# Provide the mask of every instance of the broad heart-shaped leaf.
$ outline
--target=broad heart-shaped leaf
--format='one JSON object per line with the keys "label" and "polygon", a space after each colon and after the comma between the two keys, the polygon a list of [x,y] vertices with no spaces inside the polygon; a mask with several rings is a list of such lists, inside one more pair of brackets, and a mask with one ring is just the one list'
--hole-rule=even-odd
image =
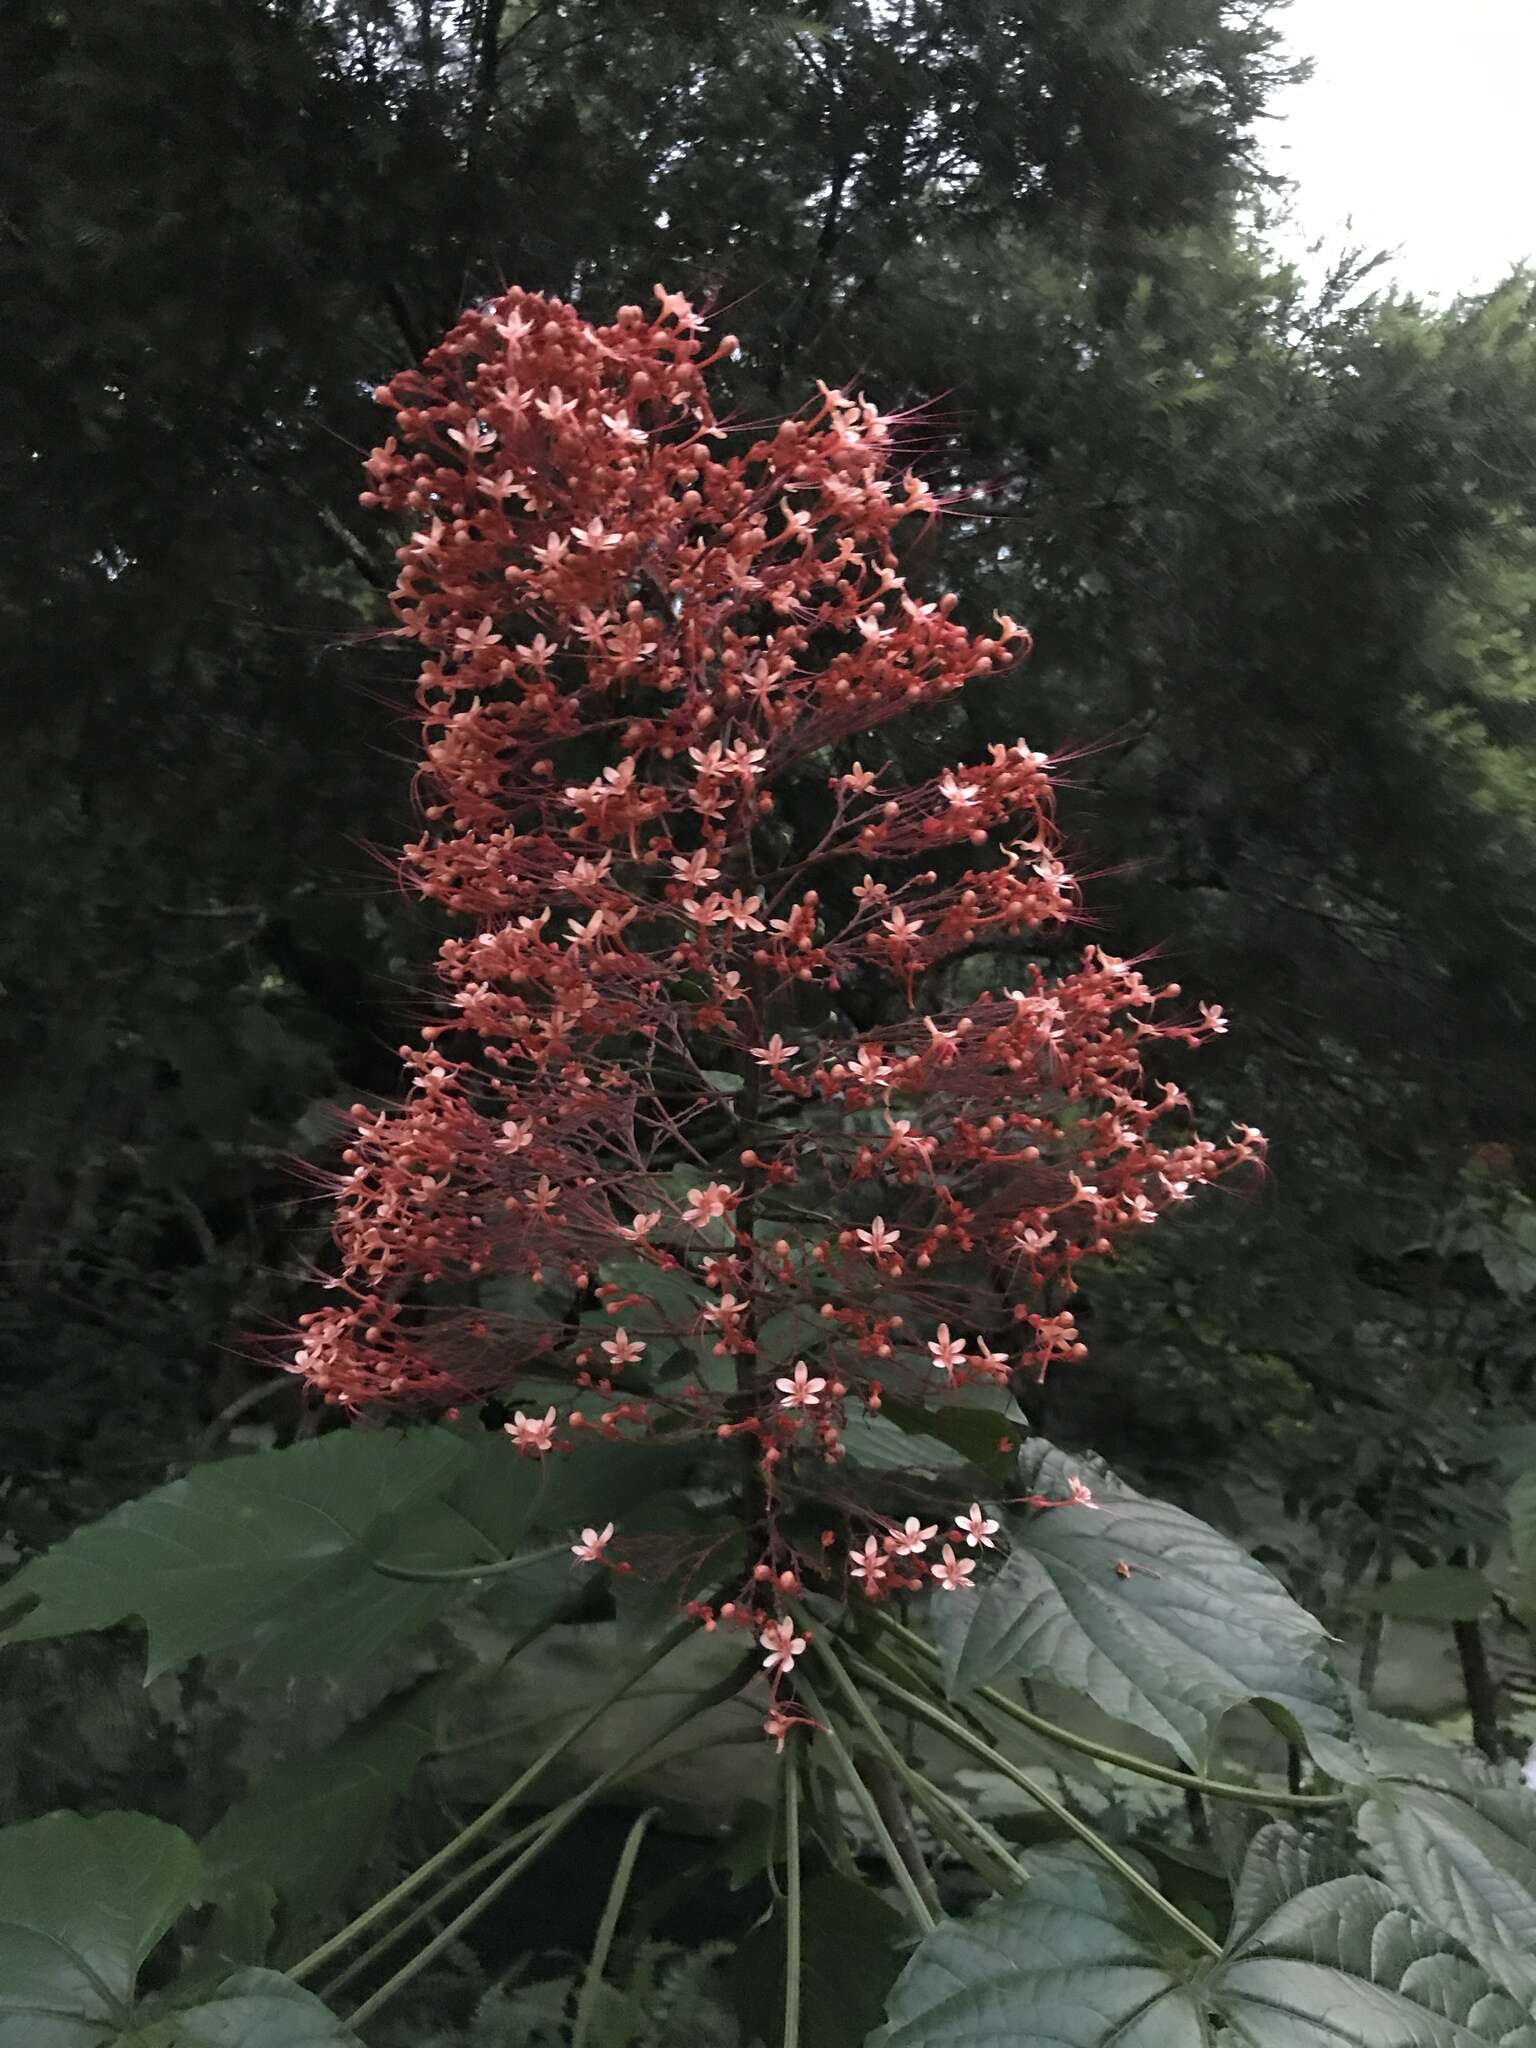
{"label": "broad heart-shaped leaf", "polygon": [[1220,1959],[1209,1960],[1161,1926],[1152,1909],[1078,1847],[1028,1854],[1030,1883],[963,1923],[945,1923],[921,1943],[893,1991],[879,2048],[968,2048],[1007,2043],[1009,2048],[1207,2048],[1213,2037],[1247,2048],[1536,2048],[1536,2021],[1441,1936],[1418,1921],[1377,1881],[1361,1874],[1320,1878],[1314,1860],[1286,1829],[1271,1826],[1254,1840],[1239,1888],[1233,1933]]}
{"label": "broad heart-shaped leaf", "polygon": [[135,2004],[138,1969],[176,1919],[205,1892],[199,1850],[180,1830],[145,1815],[112,1812],[91,1819],[62,1812],[0,1831],[0,2048],[356,2048],[355,2038],[312,1996],[272,1971],[240,1969],[209,1992],[202,1986],[179,2008],[176,1988]]}
{"label": "broad heart-shaped leaf", "polygon": [[207,1890],[216,1899],[236,1898],[258,1886],[269,1886],[283,1907],[286,1953],[293,1953],[292,1938],[329,1907],[350,1875],[374,1852],[391,1808],[436,1739],[437,1710],[446,1688],[443,1680],[428,1680],[401,1699],[388,1702],[357,1726],[311,1756],[277,1764],[258,1777],[244,1798],[230,1808],[202,1841]]}
{"label": "broad heart-shaped leaf", "polygon": [[375,1574],[370,1560],[395,1544],[416,1563],[471,1563],[493,1553],[439,1501],[470,1456],[465,1443],[443,1429],[371,1435],[349,1429],[291,1447],[211,1464],[109,1514],[26,1566],[6,1585],[6,1602],[28,1595],[38,1603],[7,1631],[11,1640],[23,1641],[105,1627],[133,1616],[147,1624],[149,1678],[201,1654],[236,1653],[255,1682],[276,1682],[296,1674],[342,1676],[368,1667],[385,1645],[418,1629],[454,1596],[452,1586],[401,1583]]}
{"label": "broad heart-shaped leaf", "polygon": [[1105,1713],[1158,1737],[1194,1766],[1203,1762],[1215,1724],[1233,1706],[1258,1699],[1282,1709],[1303,1731],[1337,1732],[1345,1722],[1343,1690],[1323,1659],[1324,1631],[1261,1565],[1213,1529],[1173,1506],[1144,1498],[1101,1467],[1088,1467],[1036,1439],[1023,1447],[1019,1469],[1021,1492],[1064,1500],[1072,1477],[1086,1470],[1097,1505],[1048,1507],[1009,1522],[1010,1555],[978,1595],[931,1603],[933,1627],[953,1694],[1012,1676],[1042,1679],[1086,1695]]}
{"label": "broad heart-shaped leaf", "polygon": [[917,1948],[890,1995],[886,2027],[873,2037],[873,2048],[1063,2048],[1203,2048],[1200,2008],[1191,1987],[1199,1962],[1198,1952],[1168,1938],[1147,1907],[1085,1852],[1072,1848],[1026,1854],[1030,1881],[1020,1893],[986,1906],[965,1921],[942,1922]]}
{"label": "broad heart-shaped leaf", "polygon": [[128,2026],[139,1967],[169,1927],[201,1894],[201,1868],[196,1847],[180,1830],[147,1816],[113,1811],[91,1819],[62,1812],[0,1830],[0,2048],[80,2048],[114,2039]]}
{"label": "broad heart-shaped leaf", "polygon": [[1461,1943],[1504,1988],[1536,2009],[1536,1793],[1482,1763],[1461,1761],[1453,1752],[1408,1735],[1382,1734],[1380,1722],[1373,1723],[1364,1747],[1372,1775],[1371,1790],[1358,1815],[1357,1827],[1387,1882],[1425,1919]]}

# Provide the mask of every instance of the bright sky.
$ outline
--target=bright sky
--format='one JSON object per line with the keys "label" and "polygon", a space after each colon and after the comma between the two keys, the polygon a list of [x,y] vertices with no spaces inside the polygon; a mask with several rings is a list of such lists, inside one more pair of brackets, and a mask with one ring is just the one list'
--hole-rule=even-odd
{"label": "bright sky", "polygon": [[1295,225],[1280,237],[1286,254],[1299,257],[1304,244],[1322,238],[1325,250],[1305,265],[1314,274],[1345,246],[1395,249],[1388,272],[1405,290],[1442,299],[1495,284],[1517,261],[1536,257],[1536,0],[1292,0],[1284,21],[1292,50],[1314,58],[1314,77],[1276,100],[1277,119],[1264,127],[1270,166],[1296,181]]}

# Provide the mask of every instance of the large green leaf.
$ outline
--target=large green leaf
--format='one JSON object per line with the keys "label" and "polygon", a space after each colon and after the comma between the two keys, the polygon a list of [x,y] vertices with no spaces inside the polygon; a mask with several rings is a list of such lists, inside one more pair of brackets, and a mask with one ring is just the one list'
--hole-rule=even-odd
{"label": "large green leaf", "polygon": [[312,1442],[210,1465],[116,1510],[23,1568],[7,1585],[7,1599],[31,1596],[37,1604],[7,1631],[11,1640],[23,1641],[100,1628],[137,1616],[147,1628],[149,1678],[201,1654],[235,1653],[256,1682],[277,1682],[295,1674],[343,1675],[368,1669],[385,1645],[417,1630],[452,1597],[452,1587],[400,1583],[374,1573],[370,1560],[397,1543],[417,1562],[468,1563],[488,1555],[485,1545],[438,1499],[466,1464],[468,1446],[445,1430],[424,1430],[406,1436],[340,1431]]}
{"label": "large green leaf", "polygon": [[205,1890],[198,1850],[178,1829],[140,1814],[112,1813],[89,1819],[62,1812],[0,1831],[0,2048],[350,2048],[355,2040],[312,1996],[270,1971],[242,1970],[180,2010],[174,1990],[136,2002],[139,1968],[179,1915]]}
{"label": "large green leaf", "polygon": [[961,1923],[944,1923],[921,1943],[892,1993],[880,2048],[976,2048],[988,2042],[1015,2048],[1207,2048],[1215,2033],[1245,2048],[1536,2048],[1536,2021],[1439,1935],[1416,1920],[1382,1884],[1363,1875],[1329,1876],[1287,1830],[1269,1827],[1253,1843],[1238,1893],[1233,1933],[1220,1959],[1206,1959],[1080,1847],[1032,1853],[1026,1859],[1032,1881],[1020,1892]]}
{"label": "large green leaf", "polygon": [[436,1720],[445,1682],[436,1679],[413,1689],[404,1700],[389,1702],[356,1727],[311,1756],[277,1764],[261,1775],[203,1839],[202,1850],[208,1890],[222,1900],[267,1885],[282,1904],[287,1933],[300,1932],[330,1906],[350,1876],[375,1850],[391,1808],[436,1739]]}
{"label": "large green leaf", "polygon": [[1067,1849],[1029,1853],[1025,1860],[1031,1879],[1022,1893],[985,1907],[964,1922],[945,1921],[921,1942],[891,1994],[880,2048],[980,2048],[980,2044],[1060,2044],[1060,2048],[1202,2048],[1201,2012],[1190,1985],[1198,1965],[1198,1952],[1166,1939],[1162,1928],[1129,1889],[1110,1877],[1083,1852]]}
{"label": "large green leaf", "polygon": [[1371,1791],[1356,1822],[1385,1879],[1425,1919],[1464,1945],[1502,1986],[1536,2007],[1536,1794],[1479,1762],[1461,1762],[1454,1753],[1405,1733],[1368,1739],[1365,1750],[1372,1775]]}
{"label": "large green leaf", "polygon": [[197,1849],[179,1829],[143,1815],[115,1812],[89,1819],[65,1812],[0,1830],[0,2048],[66,2048],[113,2039],[129,2022],[139,1967],[178,1916],[201,1895],[201,1874]]}
{"label": "large green leaf", "polygon": [[[1343,1691],[1322,1657],[1326,1634],[1264,1567],[1210,1527],[1167,1503],[1146,1499],[1099,1466],[1087,1472],[1096,1505],[1048,1507],[1009,1522],[1010,1555],[978,1595],[933,1603],[932,1620],[952,1693],[1013,1676],[1043,1679],[1087,1695],[1102,1711],[1160,1738],[1191,1764],[1203,1762],[1215,1724],[1233,1706],[1259,1699],[1283,1709],[1304,1730],[1335,1731],[1343,1725]],[[1037,1439],[1020,1453],[1021,1492],[1063,1499],[1080,1466]]]}

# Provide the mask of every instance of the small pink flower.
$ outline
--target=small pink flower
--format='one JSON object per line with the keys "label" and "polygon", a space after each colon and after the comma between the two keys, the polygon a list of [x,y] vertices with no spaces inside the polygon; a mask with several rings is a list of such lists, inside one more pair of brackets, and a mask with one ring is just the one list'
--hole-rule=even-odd
{"label": "small pink flower", "polygon": [[797,1361],[791,1376],[776,1378],[775,1386],[782,1396],[780,1406],[788,1410],[808,1408],[818,1405],[828,1382],[822,1377],[811,1377],[804,1361]]}
{"label": "small pink flower", "polygon": [[968,1547],[994,1549],[995,1545],[992,1540],[1000,1525],[996,1520],[988,1518],[980,1504],[973,1502],[967,1513],[957,1518],[957,1528],[964,1536]]}
{"label": "small pink flower", "polygon": [[929,1342],[928,1347],[936,1369],[944,1372],[952,1379],[959,1368],[963,1367],[966,1361],[966,1341],[962,1338],[952,1338],[948,1324],[940,1324],[935,1339]]}
{"label": "small pink flower", "polygon": [[601,1349],[610,1359],[615,1367],[621,1368],[641,1358],[646,1348],[645,1342],[630,1337],[625,1329],[621,1327],[615,1331],[613,1338],[602,1341]]}
{"label": "small pink flower", "polygon": [[686,1203],[681,1219],[695,1229],[702,1229],[711,1222],[728,1217],[741,1193],[722,1183],[709,1183],[705,1187],[688,1190]]}
{"label": "small pink flower", "polygon": [[799,1044],[786,1044],[779,1033],[774,1033],[765,1046],[752,1049],[752,1058],[772,1070],[780,1067],[800,1050]]}
{"label": "small pink flower", "polygon": [[600,1532],[588,1526],[581,1531],[581,1540],[571,1546],[572,1555],[577,1561],[592,1563],[606,1562],[605,1549],[615,1534],[615,1525],[610,1520]]}
{"label": "small pink flower", "polygon": [[792,1619],[782,1618],[765,1625],[759,1635],[759,1645],[769,1653],[763,1659],[763,1667],[771,1672],[787,1674],[793,1669],[795,1661],[807,1648],[807,1639],[797,1635]]}
{"label": "small pink flower", "polygon": [[942,1548],[941,1561],[930,1567],[932,1578],[941,1590],[952,1592],[973,1590],[970,1581],[976,1569],[976,1561],[969,1559],[957,1559],[953,1549],[947,1544]]}
{"label": "small pink flower", "polygon": [[899,1230],[888,1228],[881,1217],[876,1216],[868,1229],[859,1228],[855,1234],[862,1248],[869,1256],[877,1261],[890,1254],[902,1234]]}
{"label": "small pink flower", "polygon": [[873,1535],[866,1538],[862,1551],[849,1550],[849,1569],[853,1576],[863,1581],[865,1592],[872,1596],[883,1590],[889,1569],[887,1557],[882,1553]]}
{"label": "small pink flower", "polygon": [[557,1410],[551,1405],[542,1418],[529,1417],[519,1410],[514,1412],[513,1421],[504,1425],[505,1432],[511,1436],[518,1451],[525,1455],[543,1456],[553,1449]]}
{"label": "small pink flower", "polygon": [[1071,1503],[1094,1509],[1098,1506],[1093,1497],[1090,1488],[1079,1476],[1074,1474],[1069,1480],[1068,1493]]}
{"label": "small pink flower", "polygon": [[937,1535],[937,1525],[922,1526],[916,1516],[908,1517],[902,1528],[891,1531],[884,1540],[887,1551],[893,1556],[907,1556],[920,1555],[925,1551],[927,1542]]}

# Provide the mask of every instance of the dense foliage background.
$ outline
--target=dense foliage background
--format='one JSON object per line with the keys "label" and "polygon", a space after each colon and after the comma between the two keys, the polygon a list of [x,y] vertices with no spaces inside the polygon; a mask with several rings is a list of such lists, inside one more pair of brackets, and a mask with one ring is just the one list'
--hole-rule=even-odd
{"label": "dense foliage background", "polygon": [[[966,744],[1014,734],[1071,754],[1063,819],[1110,943],[1147,951],[1235,1020],[1201,1065],[1201,1103],[1265,1127],[1273,1170],[1259,1198],[1215,1197],[1090,1289],[1092,1355],[1030,1417],[1240,1533],[1361,1652],[1364,1682],[1395,1710],[1467,1727],[1490,1756],[1520,1753],[1536,1677],[1508,1571],[1505,1490],[1536,1457],[1536,1080],[1529,1057],[1536,1000],[1536,282],[1437,310],[1375,288],[1363,262],[1312,288],[1270,254],[1255,137],[1286,66],[1270,0],[828,0],[813,9],[736,0],[21,1],[0,26],[13,126],[0,236],[9,322],[6,467],[14,486],[0,592],[9,639],[0,1089],[4,1541],[15,1559],[230,1444],[291,1441],[316,1425],[252,1353],[300,1309],[327,1223],[296,1166],[334,1144],[333,1109],[395,1083],[395,1049],[438,934],[376,859],[410,830],[405,661],[382,632],[391,542],[357,507],[360,458],[381,430],[370,387],[417,355],[466,301],[511,280],[602,314],[660,280],[714,304],[742,340],[736,406],[748,418],[798,406],[813,375],[850,380],[908,418],[911,452],[930,480],[975,494],[923,544],[922,579],[1029,621],[1039,652]],[[62,1804],[132,1804],[198,1827],[335,1701],[290,1690],[252,1706],[201,1665],[141,1692],[135,1639],[120,1635],[20,1650],[0,1713],[6,1819]],[[582,1946],[600,1903],[500,1937],[503,1952]]]}

